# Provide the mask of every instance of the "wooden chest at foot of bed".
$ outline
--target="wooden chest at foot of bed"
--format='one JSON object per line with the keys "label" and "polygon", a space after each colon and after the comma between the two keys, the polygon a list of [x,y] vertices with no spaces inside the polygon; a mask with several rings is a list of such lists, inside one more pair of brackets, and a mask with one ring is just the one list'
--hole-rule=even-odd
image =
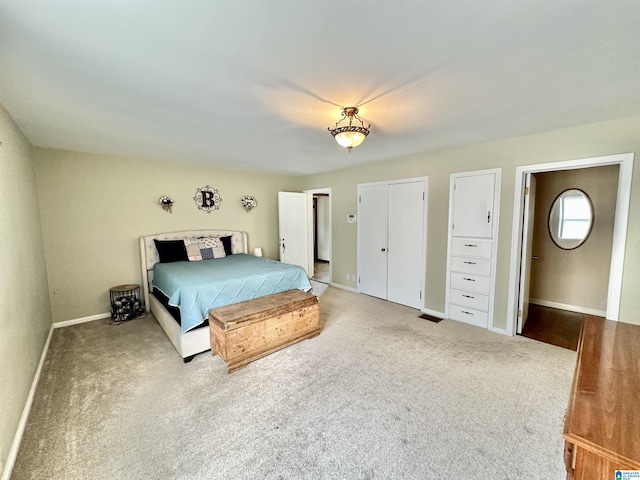
{"label": "wooden chest at foot of bed", "polygon": [[320,333],[319,308],[318,297],[297,289],[286,291],[209,310],[210,341],[213,355],[218,354],[227,364],[228,372],[232,372],[248,363],[295,343],[315,336]]}

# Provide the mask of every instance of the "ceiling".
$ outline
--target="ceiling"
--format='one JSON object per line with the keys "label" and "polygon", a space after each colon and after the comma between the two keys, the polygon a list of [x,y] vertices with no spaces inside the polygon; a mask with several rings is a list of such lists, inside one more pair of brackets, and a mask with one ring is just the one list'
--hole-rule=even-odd
{"label": "ceiling", "polygon": [[[198,163],[258,171],[302,175],[440,149],[640,114],[640,3],[636,0],[321,0],[127,0],[1,0],[0,5],[0,100],[30,141],[36,146],[118,155]],[[372,126],[368,139],[349,154],[334,141],[326,128],[339,120],[342,106],[361,105],[360,114]]]}

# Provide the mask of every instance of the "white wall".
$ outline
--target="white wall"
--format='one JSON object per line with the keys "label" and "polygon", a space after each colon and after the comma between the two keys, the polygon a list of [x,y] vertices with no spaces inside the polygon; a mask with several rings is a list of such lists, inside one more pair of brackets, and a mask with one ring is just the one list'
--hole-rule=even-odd
{"label": "white wall", "polygon": [[52,322],[49,302],[46,270],[31,144],[27,141],[4,108],[0,105],[0,222],[0,432],[0,472],[4,471],[10,450],[20,419]]}

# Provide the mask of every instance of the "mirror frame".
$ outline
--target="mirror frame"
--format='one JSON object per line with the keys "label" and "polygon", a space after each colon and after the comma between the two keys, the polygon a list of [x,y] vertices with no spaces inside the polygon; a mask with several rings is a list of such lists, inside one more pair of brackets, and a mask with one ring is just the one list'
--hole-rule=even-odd
{"label": "mirror frame", "polygon": [[[573,250],[583,245],[587,240],[592,232],[595,221],[595,212],[592,200],[586,192],[578,188],[568,188],[559,193],[555,198],[551,204],[548,215],[547,224],[549,236],[557,247],[566,250]],[[581,193],[587,201],[589,205],[591,213],[591,216],[589,228],[585,236],[577,245],[570,247],[566,247],[561,245],[552,230],[551,220],[552,218],[552,214],[557,203],[560,198],[569,191],[577,191]]]}

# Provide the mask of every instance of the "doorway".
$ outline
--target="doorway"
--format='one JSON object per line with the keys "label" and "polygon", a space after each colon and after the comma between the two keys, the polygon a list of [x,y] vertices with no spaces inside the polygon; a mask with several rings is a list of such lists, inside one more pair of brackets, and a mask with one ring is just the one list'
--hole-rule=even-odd
{"label": "doorway", "polygon": [[329,195],[324,193],[313,194],[313,247],[314,275],[312,279],[319,282],[328,284],[331,280],[330,271],[330,245],[329,241],[331,226],[329,213],[330,209],[329,202]]}
{"label": "doorway", "polygon": [[529,317],[522,330],[522,336],[535,340],[575,351],[577,351],[579,337],[585,315],[581,313],[561,309],[557,309],[536,304],[530,304]]}
{"label": "doorway", "polygon": [[305,193],[312,195],[313,203],[313,211],[312,232],[313,252],[314,272],[311,279],[318,282],[326,284],[330,284],[332,280],[331,259],[332,254],[331,251],[331,227],[332,223],[331,216],[331,188],[324,188],[322,189],[306,190]]}
{"label": "doorway", "polygon": [[[618,165],[617,184],[617,192],[615,196],[615,210],[613,216],[613,230],[609,261],[607,290],[603,313],[609,320],[618,320],[622,282],[622,269],[624,258],[634,155],[632,153],[563,162],[517,167],[516,172],[514,214],[512,238],[511,263],[506,334],[522,333],[524,315],[523,308],[526,304],[525,299],[530,292],[525,286],[530,278],[532,269],[527,267],[531,264],[530,258],[535,257],[528,244],[530,236],[528,211],[525,207],[526,197],[525,188],[528,178],[535,174],[572,170],[614,165]],[[563,302],[557,301],[555,305],[546,305],[554,307],[562,306]],[[597,313],[587,309],[584,313],[592,314]]]}
{"label": "doorway", "polygon": [[576,349],[583,313],[602,317],[606,315],[607,299],[619,172],[619,164],[610,165],[531,174],[529,192],[529,213],[528,234],[531,239],[523,243],[530,252],[523,255],[528,267],[530,282],[524,282],[523,288],[528,290],[523,297],[530,300],[521,304],[522,314],[520,320],[522,327],[518,332],[525,336],[568,348]]}

